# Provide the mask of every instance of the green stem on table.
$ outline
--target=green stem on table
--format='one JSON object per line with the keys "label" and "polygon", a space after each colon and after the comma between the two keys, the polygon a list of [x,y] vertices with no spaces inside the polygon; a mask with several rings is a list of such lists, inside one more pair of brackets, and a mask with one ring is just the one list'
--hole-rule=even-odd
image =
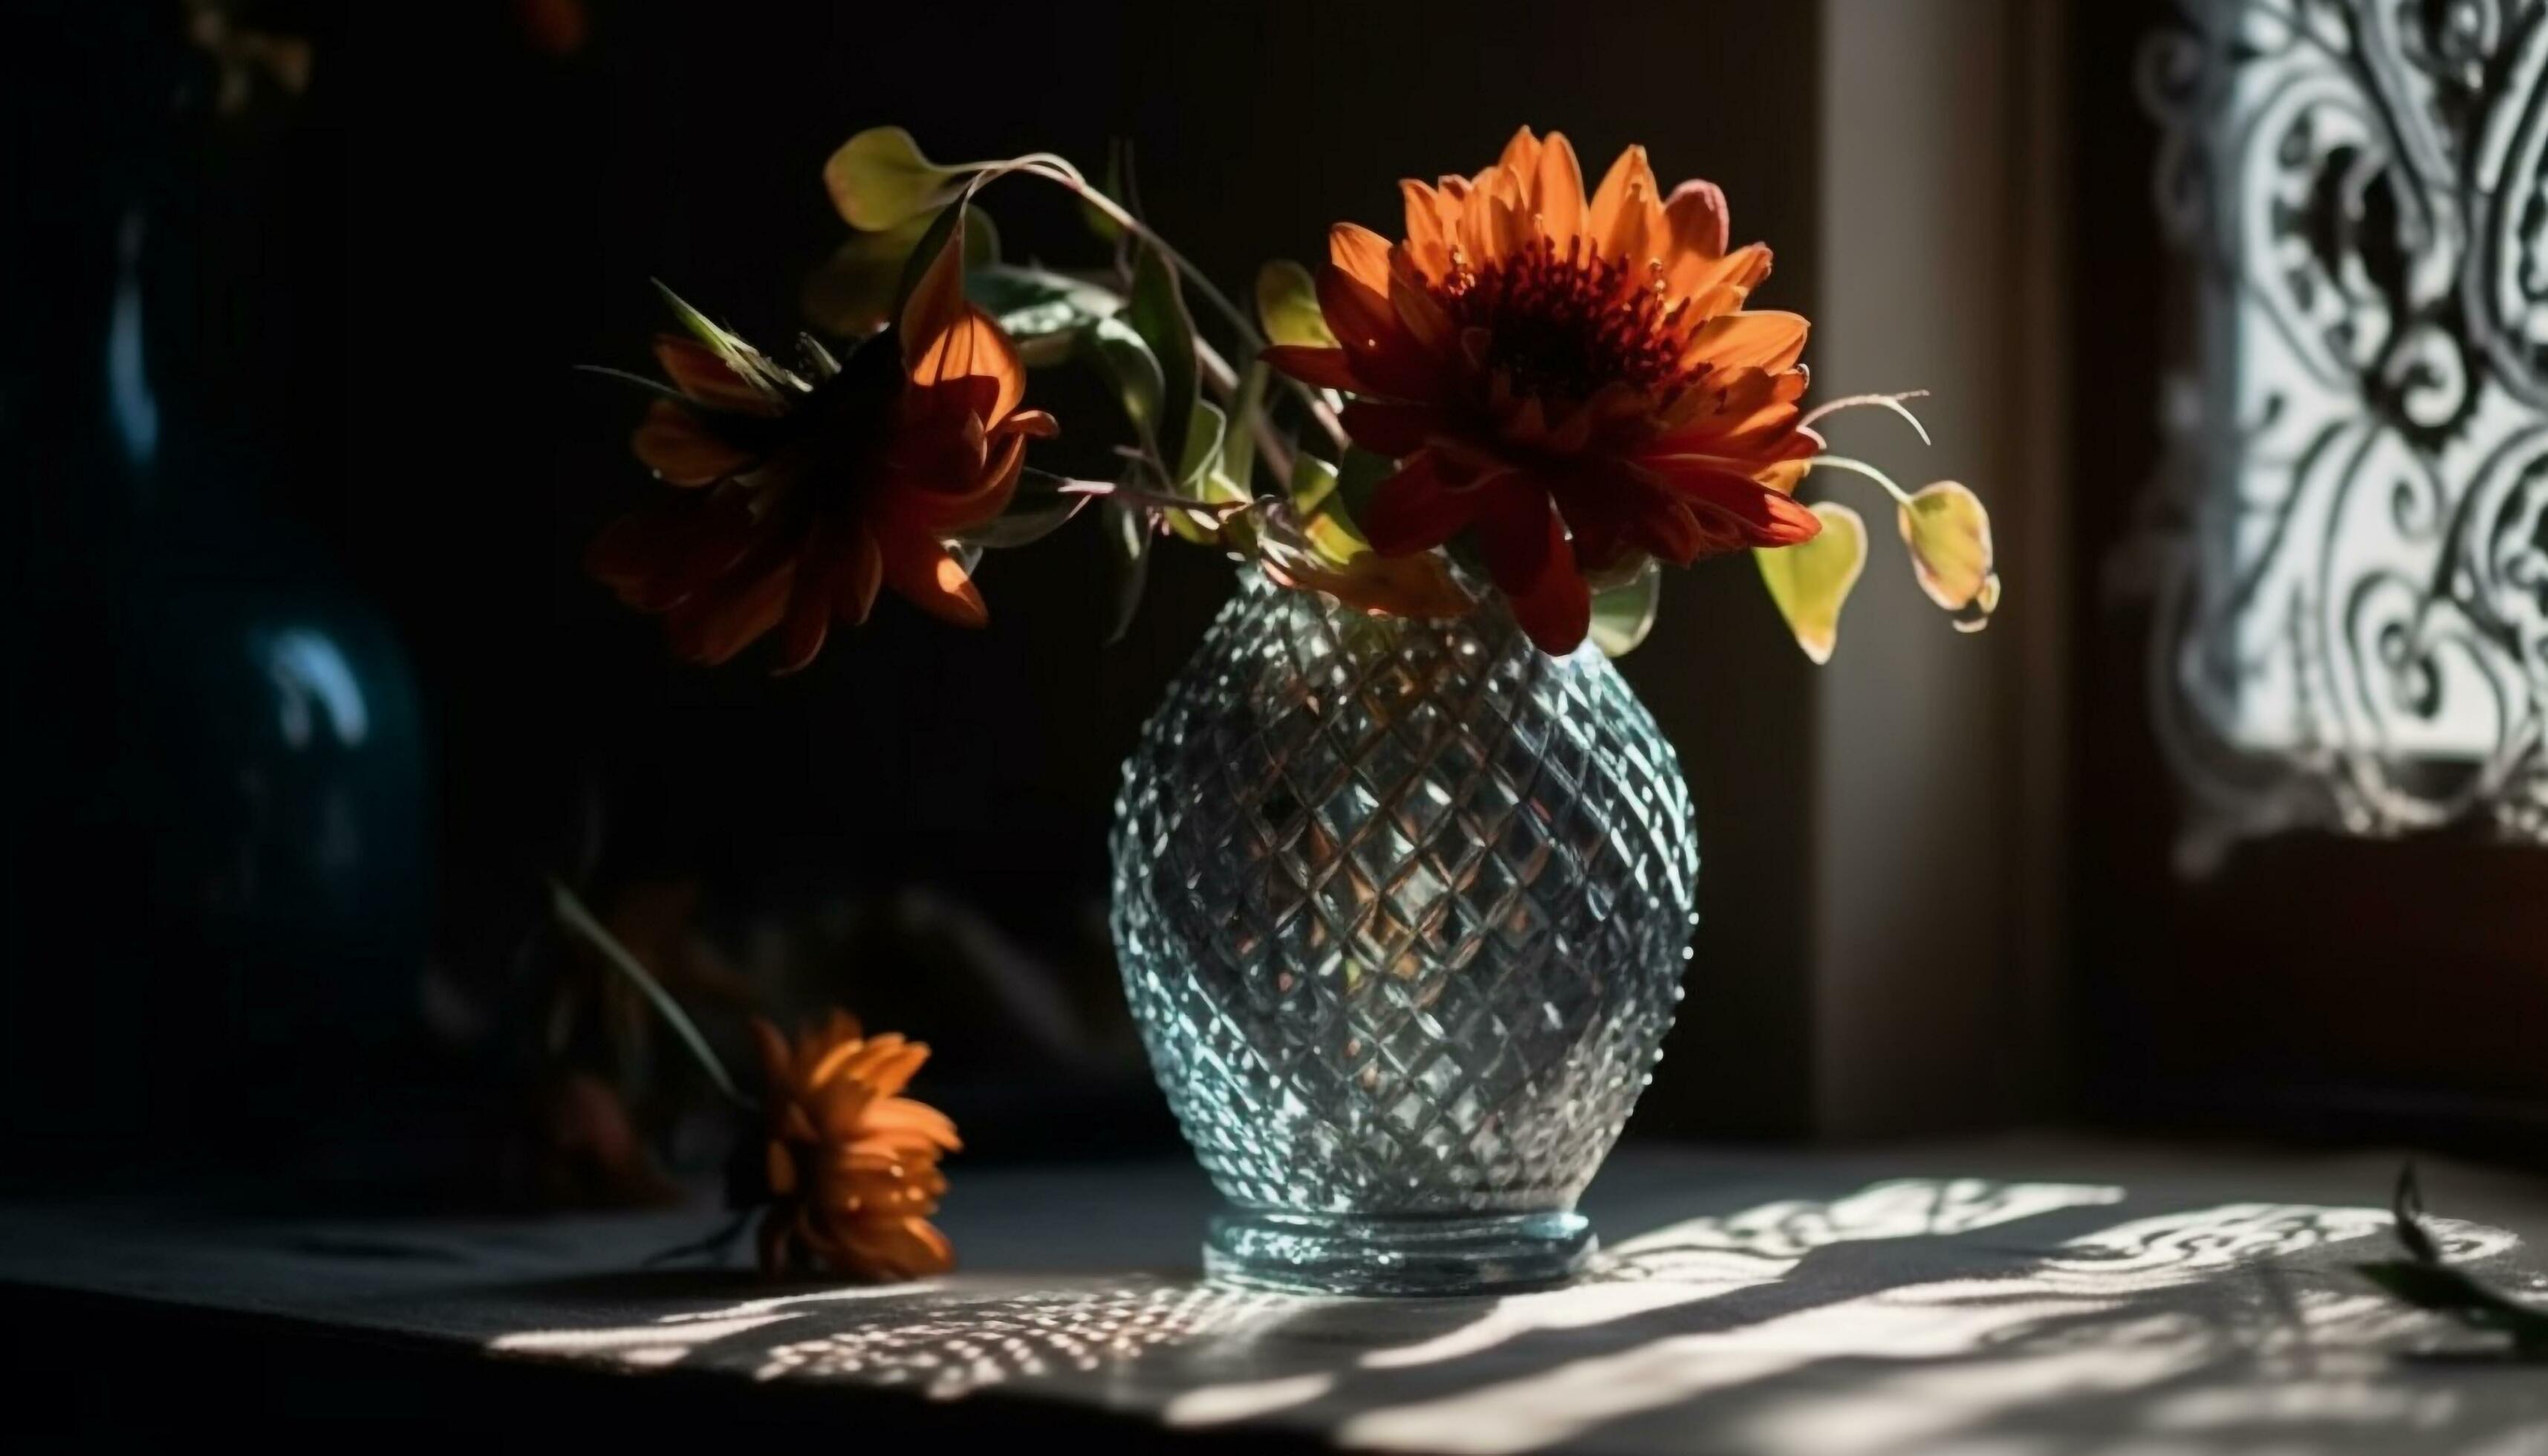
{"label": "green stem on table", "polygon": [[589,943],[608,963],[634,983],[672,1027],[719,1092],[734,1104],[748,1111],[759,1111],[757,1105],[741,1093],[701,1033],[672,995],[596,918],[565,884],[553,876],[549,879],[553,910],[560,923]]}

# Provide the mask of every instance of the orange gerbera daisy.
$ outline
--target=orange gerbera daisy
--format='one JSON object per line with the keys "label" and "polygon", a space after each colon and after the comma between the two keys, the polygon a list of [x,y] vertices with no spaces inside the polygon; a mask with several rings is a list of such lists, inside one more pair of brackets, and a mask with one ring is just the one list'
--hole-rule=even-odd
{"label": "orange gerbera daisy", "polygon": [[960,1148],[955,1126],[942,1112],[899,1094],[929,1054],[927,1046],[890,1033],[868,1039],[850,1015],[836,1010],[822,1029],[801,1032],[792,1048],[778,1030],[763,1019],[752,1023],[765,1067],[769,1121],[766,1175],[772,1200],[759,1225],[759,1257],[766,1273],[811,1268],[871,1279],[911,1279],[942,1273],[952,1266],[954,1252],[945,1235],[928,1222],[947,1186],[938,1164],[943,1153]]}
{"label": "orange gerbera daisy", "polygon": [[1742,309],[1772,264],[1764,245],[1729,250],[1727,204],[1716,186],[1692,181],[1662,195],[1642,147],[1627,148],[1587,201],[1577,157],[1562,134],[1542,140],[1523,128],[1495,164],[1474,176],[1404,182],[1407,238],[1398,244],[1351,223],[1330,230],[1331,263],[1318,280],[1321,314],[1341,346],[1278,345],[1265,357],[1293,378],[1349,393],[1342,423],[1358,445],[1400,461],[1356,522],[1379,552],[1401,556],[1466,537],[1524,628],[1548,652],[1572,651],[1588,633],[1592,580],[1620,579],[1651,557],[1681,564],[1742,547],[1789,545],[1812,537],[1821,523],[1791,493],[1820,439],[1797,421],[1807,321],[1795,314]]}
{"label": "orange gerbera daisy", "polygon": [[809,382],[683,307],[693,336],[661,336],[655,353],[680,395],[657,400],[632,440],[637,456],[678,492],[613,523],[592,544],[587,567],[632,608],[665,615],[674,650],[695,663],[720,664],[774,627],[781,632],[781,673],[804,667],[820,650],[833,619],[864,623],[883,584],[938,617],[979,627],[987,610],[950,539],[998,516],[1013,499],[1027,438],[1056,432],[1050,414],[1021,409],[1025,373],[1011,340],[962,295],[960,235],[949,240],[907,301],[896,328],[860,348],[843,367],[809,344]]}

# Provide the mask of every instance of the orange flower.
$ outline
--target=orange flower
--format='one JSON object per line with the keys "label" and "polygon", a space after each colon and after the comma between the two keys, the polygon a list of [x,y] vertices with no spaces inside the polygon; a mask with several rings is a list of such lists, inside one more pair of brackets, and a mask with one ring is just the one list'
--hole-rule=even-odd
{"label": "orange flower", "polygon": [[998,516],[1009,504],[1022,469],[1025,439],[1056,432],[1050,414],[1021,409],[1025,375],[1012,341],[961,294],[961,235],[949,239],[904,307],[898,328],[864,345],[841,367],[810,347],[810,383],[684,308],[694,337],[661,336],[655,352],[681,397],[657,400],[632,441],[637,456],[678,492],[611,524],[591,546],[587,567],[632,608],[665,615],[673,648],[689,661],[718,665],[773,628],[780,630],[782,673],[802,668],[819,652],[833,619],[864,623],[882,584],[941,618],[979,627],[987,610],[950,540]]}
{"label": "orange flower", "polygon": [[929,1220],[946,1188],[939,1158],[960,1146],[955,1128],[943,1112],[898,1094],[929,1054],[927,1046],[890,1033],[868,1039],[850,1015],[836,1010],[822,1030],[801,1032],[792,1048],[775,1027],[757,1017],[752,1025],[765,1066],[770,1131],[766,1159],[771,1205],[760,1222],[759,1259],[766,1274],[808,1268],[873,1279],[912,1279],[942,1273],[953,1265],[953,1247]]}
{"label": "orange flower", "polygon": [[1589,630],[1591,579],[1622,580],[1651,556],[1681,564],[1744,547],[1787,545],[1812,537],[1821,523],[1791,494],[1820,438],[1797,422],[1807,320],[1796,315],[1741,308],[1772,265],[1762,244],[1729,250],[1726,201],[1714,185],[1691,181],[1663,196],[1641,146],[1627,148],[1587,201],[1575,153],[1561,134],[1542,140],[1523,128],[1494,165],[1472,177],[1404,182],[1407,239],[1394,245],[1371,229],[1340,223],[1330,232],[1331,263],[1318,280],[1321,313],[1341,346],[1277,345],[1265,357],[1293,378],[1351,394],[1342,421],[1357,444],[1401,462],[1356,522],[1375,548],[1392,556],[1431,549],[1465,534],[1527,632],[1548,652],[1572,651]]}

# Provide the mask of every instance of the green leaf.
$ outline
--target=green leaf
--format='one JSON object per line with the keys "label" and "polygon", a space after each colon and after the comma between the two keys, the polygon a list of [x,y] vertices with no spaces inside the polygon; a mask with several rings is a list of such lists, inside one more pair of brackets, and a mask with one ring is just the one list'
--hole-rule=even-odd
{"label": "green leaf", "polygon": [[1911,558],[1916,579],[1924,592],[1941,607],[1956,615],[1956,625],[1966,631],[1979,630],[1998,603],[2000,591],[1994,568],[1994,550],[1988,513],[1976,495],[1958,482],[1934,483],[1913,494],[1897,511],[1899,532]]}
{"label": "green leaf", "polygon": [[[1221,410],[1209,401],[1197,401],[1185,436],[1184,451],[1174,492],[1209,504],[1246,500],[1246,494],[1221,474],[1218,469],[1228,422]],[[1185,512],[1165,511],[1168,527],[1179,537],[1200,545],[1219,541],[1223,535],[1217,525]]]}
{"label": "green leaf", "polygon": [[1143,338],[1119,318],[1102,318],[1082,331],[1079,351],[1111,386],[1149,458],[1157,457],[1157,436],[1165,388],[1161,366]]}
{"label": "green leaf", "polygon": [[1304,451],[1296,455],[1291,480],[1286,484],[1292,507],[1305,517],[1325,508],[1335,492],[1338,482],[1338,467]]}
{"label": "green leaf", "polygon": [[1178,469],[1177,488],[1188,494],[1198,493],[1219,461],[1227,428],[1227,418],[1221,409],[1209,401],[1197,400],[1192,407],[1187,429],[1183,432],[1183,447]]}
{"label": "green leaf", "polygon": [[864,231],[883,231],[945,207],[958,197],[974,167],[946,167],[928,161],[910,133],[900,127],[880,127],[858,133],[833,153],[824,166],[824,181],[838,212],[852,227]]}
{"label": "green leaf", "polygon": [[1398,465],[1393,459],[1356,447],[1348,447],[1341,456],[1336,487],[1337,499],[1348,518],[1356,522],[1367,509],[1379,486],[1397,473]]}
{"label": "green leaf", "polygon": [[1296,456],[1289,491],[1292,512],[1304,541],[1330,565],[1341,566],[1372,548],[1342,507],[1338,467],[1304,452]]}
{"label": "green leaf", "polygon": [[1332,347],[1338,343],[1326,322],[1318,300],[1315,279],[1300,263],[1278,258],[1263,265],[1255,281],[1255,305],[1260,327],[1271,343]]}
{"label": "green leaf", "polygon": [[686,331],[711,349],[742,378],[774,399],[783,397],[797,382],[755,347],[712,320],[657,279],[654,285]]}
{"label": "green leaf", "polygon": [[1252,362],[1241,376],[1231,410],[1230,422],[1226,434],[1220,470],[1244,496],[1252,496],[1257,434],[1249,423],[1259,418],[1271,376],[1268,366],[1258,359]]}
{"label": "green leaf", "polygon": [[1640,645],[1651,631],[1659,610],[1662,572],[1651,560],[1629,583],[1596,592],[1593,596],[1589,636],[1606,656],[1614,659],[1626,655]]}
{"label": "green leaf", "polygon": [[[1102,174],[1099,190],[1138,218],[1138,199],[1132,196],[1127,184],[1129,173],[1129,143],[1118,137],[1109,140],[1106,166]],[[1112,216],[1082,199],[1078,208],[1083,222],[1098,239],[1120,249],[1128,234],[1124,227]]]}
{"label": "green leaf", "polygon": [[1073,483],[1067,478],[1033,469],[1023,470],[1009,507],[998,517],[965,533],[957,539],[968,545],[987,549],[1008,549],[1032,544],[1052,533],[1074,516],[1093,498],[1084,493],[1065,493],[1061,488]]}
{"label": "green leaf", "polygon": [[1867,554],[1867,535],[1863,517],[1853,508],[1837,502],[1817,502],[1810,507],[1823,521],[1823,530],[1813,538],[1792,546],[1756,549],[1753,553],[1771,596],[1805,654],[1817,665],[1827,663],[1836,646],[1838,622],[1843,605],[1862,573]]}
{"label": "green leaf", "polygon": [[1174,267],[1158,249],[1145,243],[1137,250],[1129,304],[1121,317],[1144,339],[1159,366],[1162,384],[1156,440],[1160,465],[1172,469],[1185,458],[1185,433],[1194,416],[1200,389],[1193,322],[1184,301]]}
{"label": "green leaf", "polygon": [[1111,588],[1112,603],[1108,646],[1122,641],[1129,632],[1143,592],[1152,537],[1146,508],[1108,497],[1101,505],[1113,568]]}
{"label": "green leaf", "polygon": [[996,263],[969,269],[966,280],[967,298],[986,313],[1016,344],[1023,361],[1033,367],[1062,362],[1077,352],[1079,331],[1118,312],[1124,301],[1109,289],[1050,271]]}
{"label": "green leaf", "polygon": [[[891,322],[908,260],[937,218],[925,214],[882,232],[854,232],[807,278],[799,299],[805,315],[820,327],[833,335],[855,337],[872,333]],[[968,207],[965,220],[965,259],[968,269],[979,269],[998,262],[998,232],[987,213]]]}

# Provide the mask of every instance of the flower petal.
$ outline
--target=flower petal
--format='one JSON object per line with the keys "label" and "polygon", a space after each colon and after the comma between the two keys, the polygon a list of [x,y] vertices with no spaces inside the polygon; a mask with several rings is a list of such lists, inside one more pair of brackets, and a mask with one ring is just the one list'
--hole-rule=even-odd
{"label": "flower petal", "polygon": [[1568,243],[1580,233],[1587,211],[1582,173],[1577,156],[1564,134],[1552,132],[1539,151],[1531,199],[1543,228],[1561,254]]}
{"label": "flower petal", "polygon": [[1685,318],[1695,323],[1741,308],[1751,292],[1770,276],[1774,257],[1766,245],[1753,243],[1718,256],[1690,252],[1678,255],[1667,267],[1666,288],[1675,298],[1687,300]]}
{"label": "flower petal", "polygon": [[919,361],[929,348],[958,323],[967,307],[963,292],[963,224],[959,216],[950,235],[942,240],[938,252],[905,299],[897,321],[906,375],[917,375]]}
{"label": "flower petal", "polygon": [[1500,155],[1496,165],[1508,169],[1518,177],[1529,179],[1535,172],[1542,144],[1530,128],[1526,125],[1517,129]]}
{"label": "flower petal", "polygon": [[1693,252],[1710,259],[1724,256],[1730,241],[1730,212],[1723,191],[1711,182],[1694,179],[1678,184],[1664,206],[1667,228],[1676,250]]}
{"label": "flower petal", "polygon": [[1345,406],[1340,416],[1346,432],[1356,445],[1393,460],[1411,455],[1423,447],[1431,433],[1443,427],[1444,419],[1440,411],[1429,406],[1368,400],[1350,400]]}
{"label": "flower petal", "polygon": [[903,346],[907,372],[913,386],[926,389],[965,379],[988,379],[995,388],[982,419],[986,425],[1000,423],[1024,399],[1025,370],[1012,341],[985,313],[966,304],[959,310],[955,322],[933,338],[921,340],[906,335]]}
{"label": "flower petal", "polygon": [[666,375],[682,394],[713,409],[767,415],[776,413],[781,404],[735,370],[713,349],[693,338],[669,333],[657,335],[653,350]]}
{"label": "flower petal", "polygon": [[1019,434],[1002,435],[973,477],[947,482],[891,474],[877,487],[872,508],[877,518],[902,534],[941,538],[958,535],[998,516],[1008,507],[1022,471],[1025,437]]}
{"label": "flower petal", "polygon": [[1384,295],[1388,289],[1390,241],[1372,229],[1349,222],[1334,224],[1329,232],[1330,261],[1333,265],[1369,289]]}
{"label": "flower petal", "polygon": [[656,476],[669,484],[685,487],[704,486],[744,472],[755,463],[754,456],[718,437],[696,411],[667,399],[657,399],[650,405],[646,416],[631,438],[632,451]]}
{"label": "flower petal", "polygon": [[1789,369],[1802,355],[1810,325],[1801,315],[1779,311],[1750,311],[1713,318],[1692,333],[1681,356],[1685,367],[1704,364],[1713,369],[1754,368],[1772,372]]}
{"label": "flower petal", "polygon": [[1614,162],[1592,199],[1585,229],[1603,256],[1627,257],[1640,264],[1647,249],[1647,212],[1657,207],[1659,188],[1643,145],[1629,145]]}
{"label": "flower petal", "polygon": [[1374,549],[1385,555],[1404,555],[1437,547],[1473,521],[1481,501],[1476,491],[1454,491],[1443,485],[1429,452],[1406,460],[1399,471],[1376,486],[1371,499],[1357,514],[1354,522]]}
{"label": "flower petal", "polygon": [[896,592],[933,615],[960,626],[979,628],[987,623],[987,607],[964,568],[938,541],[903,539],[883,544],[883,579]]}
{"label": "flower petal", "polygon": [[801,670],[813,661],[823,647],[838,598],[838,581],[858,555],[856,541],[868,535],[863,525],[837,511],[817,532],[800,562],[779,629],[780,660],[774,674],[784,676]]}
{"label": "flower petal", "polygon": [[1533,642],[1552,655],[1569,654],[1582,644],[1591,626],[1591,594],[1556,510],[1536,485],[1510,481],[1479,488],[1494,497],[1477,519],[1477,541],[1492,578],[1509,601],[1516,619]]}
{"label": "flower petal", "polygon": [[1259,355],[1271,368],[1303,383],[1352,393],[1361,392],[1363,388],[1351,368],[1349,357],[1343,349],[1301,345],[1273,345]]}
{"label": "flower petal", "polygon": [[795,574],[793,564],[782,561],[775,566],[756,571],[741,568],[711,588],[693,595],[667,612],[666,621],[672,649],[683,659],[708,668],[722,665],[780,622]]}
{"label": "flower petal", "polygon": [[868,618],[882,583],[882,558],[879,543],[872,530],[862,530],[854,540],[852,556],[844,573],[837,583],[834,609],[841,618],[854,626],[863,625]]}
{"label": "flower petal", "polygon": [[675,607],[736,568],[753,549],[761,531],[745,504],[722,493],[688,494],[622,515],[597,534],[585,555],[586,571],[613,591],[625,604],[640,611],[661,612]]}
{"label": "flower petal", "polygon": [[1320,270],[1319,295],[1322,314],[1341,344],[1356,358],[1382,347],[1384,338],[1399,331],[1395,312],[1389,307],[1385,292],[1387,274],[1384,262],[1379,285],[1366,284],[1340,265]]}
{"label": "flower petal", "polygon": [[1411,178],[1401,182],[1404,203],[1406,237],[1405,248],[1421,274],[1428,280],[1439,280],[1450,272],[1451,220],[1456,216],[1456,208],[1434,188]]}
{"label": "flower petal", "polygon": [[1651,457],[1638,462],[1675,495],[1700,512],[1699,523],[1715,539],[1717,551],[1741,545],[1766,546],[1784,545],[1811,538],[1821,527],[1820,518],[1790,495],[1712,460],[1684,457]]}

